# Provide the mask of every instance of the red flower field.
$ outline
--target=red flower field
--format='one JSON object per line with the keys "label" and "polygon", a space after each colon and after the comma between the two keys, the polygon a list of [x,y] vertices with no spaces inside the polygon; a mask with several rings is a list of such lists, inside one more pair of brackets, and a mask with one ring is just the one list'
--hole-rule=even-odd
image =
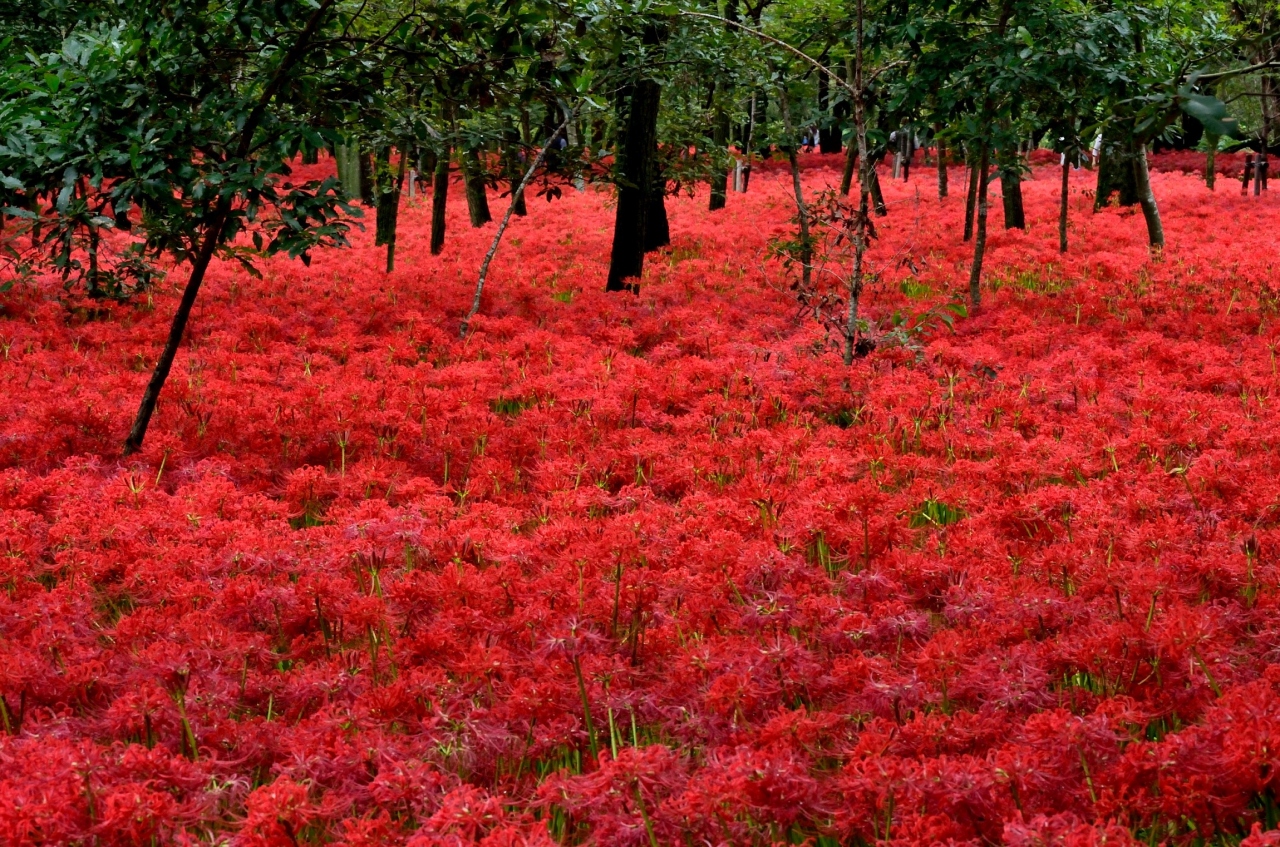
{"label": "red flower field", "polygon": [[[1162,260],[1150,259],[1140,212],[1092,208],[1092,173],[1073,175],[1071,253],[1057,253],[1058,170],[1043,167],[1025,187],[1030,230],[1004,232],[996,197],[983,310],[843,367],[816,323],[802,318],[766,242],[791,230],[790,174],[763,168],[723,212],[707,213],[705,193],[670,200],[673,246],[650,258],[639,296],[603,294],[613,210],[602,192],[535,202],[507,233],[470,338],[457,335],[492,228],[469,229],[459,190],[443,257],[427,254],[427,205],[403,209],[397,271],[385,276],[370,226],[352,249],[265,263],[259,280],[228,264],[212,270],[143,453],[122,461],[120,445],[177,303],[178,273],[136,304],[106,306],[69,297],[58,284],[13,288],[0,303],[0,844],[687,845],[1280,843],[1280,284],[1280,204],[1222,179],[1215,194],[1179,165],[1152,176],[1170,241]],[[906,184],[883,177],[891,215],[879,221],[866,307],[873,318],[919,313],[966,289],[970,246],[962,243],[963,196],[940,201],[925,167]],[[806,158],[808,190],[839,180],[838,158]]]}

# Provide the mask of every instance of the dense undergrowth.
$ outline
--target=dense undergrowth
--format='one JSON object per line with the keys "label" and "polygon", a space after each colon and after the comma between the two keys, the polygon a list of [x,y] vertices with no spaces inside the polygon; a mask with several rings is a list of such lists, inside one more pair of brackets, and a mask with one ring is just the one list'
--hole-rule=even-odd
{"label": "dense undergrowth", "polygon": [[[911,346],[881,350],[846,370],[814,324],[798,321],[779,269],[763,259],[766,240],[789,229],[788,176],[766,169],[714,216],[701,196],[671,200],[673,246],[652,257],[638,297],[603,294],[612,212],[604,195],[572,193],[512,224],[471,337],[456,334],[493,228],[470,230],[458,206],[444,257],[427,255],[427,206],[405,206],[396,271],[384,277],[370,227],[351,250],[265,264],[262,280],[226,265],[213,270],[143,454],[121,461],[118,449],[175,303],[176,276],[133,305],[77,301],[52,282],[4,294],[0,327],[0,840],[7,844],[514,844],[1199,843],[1279,843],[1280,670],[1277,232],[1277,202],[1173,172],[1154,176],[1170,240],[1163,261],[1149,260],[1141,215],[1112,208],[1093,215],[1087,171],[1072,178],[1072,252],[1057,253],[1057,170],[1045,167],[1026,185],[1029,232],[993,230],[984,310]],[[919,312],[963,290],[970,249],[959,240],[964,198],[937,199],[927,169],[891,183],[866,306],[874,317]],[[809,188],[838,180],[839,161],[808,157]]]}

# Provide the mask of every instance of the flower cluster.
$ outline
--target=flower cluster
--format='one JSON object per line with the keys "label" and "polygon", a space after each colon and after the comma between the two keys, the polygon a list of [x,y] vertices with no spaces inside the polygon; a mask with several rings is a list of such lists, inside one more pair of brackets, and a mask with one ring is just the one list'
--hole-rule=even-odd
{"label": "flower cluster", "polygon": [[[638,296],[603,294],[612,214],[605,195],[574,192],[515,221],[493,266],[481,313],[464,341],[457,329],[493,228],[467,229],[463,207],[451,208],[445,255],[428,255],[427,205],[405,199],[396,271],[385,276],[370,231],[351,250],[317,253],[310,267],[271,260],[259,280],[228,264],[213,268],[143,452],[121,461],[117,448],[165,333],[180,275],[133,305],[70,301],[56,284],[14,288],[0,309],[0,842],[14,844],[438,845],[888,843],[1274,843],[1280,800],[1280,452],[1275,449],[1279,291],[1273,286],[1280,209],[1271,198],[1209,192],[1195,175],[1154,174],[1170,245],[1160,260],[1148,255],[1142,218],[1127,208],[1093,212],[1088,171],[1071,175],[1071,253],[1057,252],[1057,171],[1050,165],[1025,183],[1029,230],[1004,231],[994,203],[984,310],[910,348],[884,349],[845,369],[815,323],[801,321],[763,247],[790,224],[789,175],[764,167],[725,212],[707,213],[705,194],[670,199],[672,247],[651,256]],[[960,236],[964,197],[937,200],[925,169],[898,183],[884,172],[887,201],[864,307],[875,321],[920,311],[965,290],[970,253]],[[839,180],[839,160],[805,156],[808,191]]]}

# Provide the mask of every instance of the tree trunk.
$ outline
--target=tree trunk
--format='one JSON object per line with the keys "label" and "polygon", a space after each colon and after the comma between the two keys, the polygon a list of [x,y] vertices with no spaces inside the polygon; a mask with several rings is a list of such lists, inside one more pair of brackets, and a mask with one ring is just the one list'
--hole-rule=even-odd
{"label": "tree trunk", "polygon": [[1023,183],[1015,161],[1000,169],[1000,176],[1005,229],[1026,229],[1025,213],[1021,183]]}
{"label": "tree trunk", "polygon": [[1147,227],[1150,247],[1154,253],[1161,251],[1165,245],[1165,239],[1161,217],[1150,181],[1145,144],[1135,141],[1131,154],[1133,164],[1134,180],[1138,190],[1141,207]]}
{"label": "tree trunk", "polygon": [[948,195],[948,182],[947,153],[940,141],[937,146],[937,164],[938,186],[938,195],[939,199],[945,199]]}
{"label": "tree trunk", "polygon": [[970,158],[969,163],[969,176],[966,199],[966,204],[963,237],[963,241],[967,242],[972,240],[975,220],[975,214],[979,189],[978,184],[979,178],[977,169],[974,162]]}
{"label": "tree trunk", "polygon": [[211,224],[206,233],[178,307],[173,319],[167,341],[146,388],[135,419],[124,445],[123,452],[125,456],[132,455],[140,449],[163,386],[169,374],[205,274],[213,257],[232,207],[231,197],[224,195],[220,200]]}
{"label": "tree trunk", "polygon": [[854,229],[854,264],[849,282],[848,303],[844,336],[843,361],[846,367],[851,365],[860,346],[857,339],[860,301],[864,280],[864,259],[868,247],[869,199],[869,185],[875,169],[868,149],[864,73],[865,7],[864,0],[855,0],[855,45],[854,57],[846,60],[846,73],[851,89],[855,142],[858,154],[859,200]]}
{"label": "tree trunk", "polygon": [[1069,180],[1071,165],[1070,157],[1064,155],[1061,177],[1061,192],[1059,208],[1059,245],[1061,253],[1066,253],[1068,249],[1068,223],[1069,201]]}
{"label": "tree trunk", "polygon": [[[710,180],[710,191],[709,210],[714,211],[725,208],[727,202],[728,170],[722,165],[714,168]],[[716,111],[713,133],[713,143],[714,151],[713,156],[718,157],[725,156],[727,152],[730,123],[729,114],[722,109]]]}
{"label": "tree trunk", "polygon": [[479,228],[492,221],[492,217],[487,200],[486,177],[478,149],[464,150],[461,159],[465,181],[465,190],[468,206],[470,221],[473,228]]}
{"label": "tree trunk", "polygon": [[846,151],[846,156],[839,189],[842,196],[847,196],[851,189],[853,179],[859,159],[858,149],[857,146],[851,144]]}
{"label": "tree trunk", "polygon": [[882,192],[878,170],[878,162],[868,163],[870,168],[869,175],[869,192],[876,216],[883,217],[887,216],[887,205]]}
{"label": "tree trunk", "polygon": [[407,150],[402,148],[397,169],[393,177],[390,171],[388,161],[383,171],[387,179],[387,184],[378,186],[375,245],[383,245],[387,246],[386,257],[386,272],[390,273],[394,268],[399,206],[408,157]]}
{"label": "tree trunk", "polygon": [[1219,141],[1219,136],[1208,134],[1207,136],[1208,150],[1206,156],[1206,162],[1204,176],[1206,186],[1212,191],[1216,190],[1216,154]]}
{"label": "tree trunk", "polygon": [[[799,235],[799,256],[802,272],[801,291],[806,297],[811,293],[812,281],[812,245],[807,207],[804,198],[795,143],[789,143],[786,150],[791,173],[796,206]],[[791,118],[788,101],[785,90],[779,87],[779,105],[788,139],[795,139],[795,130]],[[825,79],[825,75],[820,73],[818,78]]]}
{"label": "tree trunk", "polygon": [[820,119],[818,145],[820,153],[827,155],[837,155],[842,152],[842,128],[838,110],[833,110],[830,101],[829,79],[825,73],[818,72],[818,94]]}
{"label": "tree trunk", "polygon": [[655,167],[655,178],[647,201],[648,206],[645,218],[644,239],[644,252],[652,252],[669,245],[671,241],[670,236],[669,222],[665,205],[666,187],[666,179],[660,167]]}
{"label": "tree trunk", "polygon": [[358,142],[353,139],[344,144],[335,145],[335,161],[338,180],[343,190],[349,197],[358,199],[361,195],[360,168],[360,156]]}
{"label": "tree trunk", "polygon": [[607,291],[638,290],[638,285],[626,281],[642,276],[646,221],[651,206],[649,196],[653,189],[657,122],[662,89],[657,82],[645,78],[632,85],[626,103],[627,115],[618,123],[624,127],[618,150],[619,183]]}
{"label": "tree trunk", "polygon": [[1138,187],[1135,180],[1135,171],[1132,160],[1132,143],[1123,130],[1110,128],[1103,135],[1099,158],[1097,188],[1095,199],[1095,209],[1101,209],[1110,203],[1112,195],[1117,195],[1119,206],[1132,206],[1140,202]]}
{"label": "tree trunk", "polygon": [[523,174],[521,172],[518,150],[519,146],[513,136],[504,147],[502,154],[503,169],[510,188],[512,198],[511,207],[514,215],[527,216],[527,206],[523,188],[521,188]]}
{"label": "tree trunk", "polygon": [[439,255],[442,251],[445,239],[447,198],[450,180],[450,152],[447,147],[438,157],[433,174],[433,186],[430,249],[431,255]]}
{"label": "tree trunk", "polygon": [[987,173],[989,166],[989,148],[987,143],[983,142],[979,157],[979,166],[977,170],[977,217],[974,256],[969,282],[971,309],[975,313],[980,306],[981,296],[980,283],[987,238],[988,204],[988,184]]}
{"label": "tree trunk", "polygon": [[374,172],[375,166],[373,153],[362,152],[357,155],[360,196],[361,202],[372,208],[376,205],[375,178]]}

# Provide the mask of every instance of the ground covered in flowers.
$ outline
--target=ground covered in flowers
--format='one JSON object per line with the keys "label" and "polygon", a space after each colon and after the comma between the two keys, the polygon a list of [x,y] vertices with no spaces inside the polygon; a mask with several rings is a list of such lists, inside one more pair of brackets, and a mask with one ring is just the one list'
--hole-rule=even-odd
{"label": "ground covered in flowers", "polygon": [[[790,230],[789,177],[766,170],[723,213],[707,214],[705,194],[671,200],[673,246],[651,258],[639,297],[602,293],[613,212],[605,194],[574,192],[512,224],[472,337],[456,333],[493,226],[473,232],[455,207],[444,256],[427,254],[427,206],[405,206],[397,271],[384,276],[370,230],[353,249],[265,265],[262,280],[224,265],[211,273],[143,454],[123,461],[118,450],[177,300],[178,273],[136,304],[109,306],[67,298],[58,285],[13,288],[0,305],[0,834],[3,844],[726,844],[1272,842],[1280,780],[1280,492],[1277,252],[1280,205],[1173,169],[1154,176],[1170,242],[1162,262],[1149,260],[1140,213],[1092,209],[1088,172],[1072,177],[1072,252],[1057,253],[1057,169],[1046,165],[1026,187],[1030,231],[1004,233],[996,203],[983,311],[845,367],[797,310],[765,242]],[[873,317],[918,313],[965,288],[970,250],[960,239],[963,197],[938,200],[927,168],[890,183],[867,304]],[[837,158],[805,160],[809,190],[839,179]]]}

